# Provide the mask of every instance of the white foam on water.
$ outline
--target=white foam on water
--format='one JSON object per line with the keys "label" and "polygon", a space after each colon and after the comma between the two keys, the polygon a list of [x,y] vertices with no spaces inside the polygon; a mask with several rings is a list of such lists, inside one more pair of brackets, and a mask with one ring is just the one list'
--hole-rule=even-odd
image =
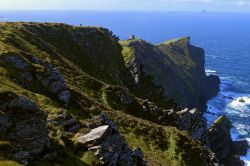
{"label": "white foam on water", "polygon": [[[233,81],[231,80],[235,80],[230,77],[225,77],[221,78],[222,82],[220,86],[221,91],[218,96],[212,99],[207,103],[208,109],[207,109],[209,113],[204,113],[204,117],[206,117],[208,124],[209,127],[213,121],[221,115],[224,114],[228,115],[229,117],[236,118],[238,117],[244,119],[250,119],[250,98],[249,94],[237,93],[233,91],[231,91],[230,87],[242,85],[242,83],[241,82]],[[239,140],[246,139],[250,146],[250,137],[249,139],[250,131],[250,127],[246,122],[238,120],[237,122],[233,121],[233,126],[234,126],[231,130],[231,134],[233,142],[234,141]],[[246,156],[241,156],[241,160],[245,161],[245,166],[250,166],[250,148]]]}
{"label": "white foam on water", "polygon": [[228,107],[233,109],[236,110],[243,112],[248,109],[248,108],[250,105],[250,97],[244,96],[242,97],[238,97],[240,98],[235,99],[230,103],[227,105]]}
{"label": "white foam on water", "polygon": [[245,124],[239,123],[235,123],[233,124],[234,128],[231,129],[232,140],[234,141],[242,139],[242,137],[247,136],[249,136],[250,130],[250,126]]}
{"label": "white foam on water", "polygon": [[[250,109],[250,97],[246,96],[242,96],[244,97],[239,97],[230,102],[226,107],[228,107],[224,110],[229,114],[232,115],[236,115],[240,117],[246,118],[250,118],[250,113],[249,115]],[[241,139],[242,136],[245,137],[250,135],[250,126],[242,123],[240,122],[233,124],[234,128],[231,131],[232,138],[233,140],[237,140]],[[245,163],[245,166],[250,166],[250,148],[246,156],[241,156],[241,161],[242,159]],[[248,142],[250,146],[250,138],[245,138]]]}
{"label": "white foam on water", "polygon": [[207,76],[216,74],[218,72],[216,70],[206,69],[205,72]]}
{"label": "white foam on water", "polygon": [[208,74],[212,73],[216,73],[216,70],[212,70],[208,69],[204,71]]}
{"label": "white foam on water", "polygon": [[211,57],[209,58],[216,59],[217,57],[218,56],[211,54],[206,54],[206,57]]}

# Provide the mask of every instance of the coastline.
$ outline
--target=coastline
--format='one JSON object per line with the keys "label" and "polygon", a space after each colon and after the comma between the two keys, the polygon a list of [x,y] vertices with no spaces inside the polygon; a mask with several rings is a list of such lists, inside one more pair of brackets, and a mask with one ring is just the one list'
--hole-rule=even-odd
{"label": "coastline", "polygon": [[[230,130],[232,141],[238,141],[247,140],[250,147],[250,144],[250,138],[246,136],[245,137],[243,132],[242,134],[241,128],[237,128],[236,126],[237,124],[230,115],[230,113],[227,109],[232,109],[237,106],[240,105],[242,109],[243,103],[238,102],[236,106],[235,102],[237,102],[237,100],[247,96],[247,94],[231,92],[226,90],[229,85],[233,84],[233,81],[229,82],[228,80],[223,77],[219,77],[221,78],[220,91],[218,95],[207,102],[207,112],[204,113],[204,117],[205,117],[207,121],[208,127],[209,128],[216,118],[217,118],[222,115],[227,115],[230,120],[233,124],[233,128]],[[245,166],[249,166],[250,164],[250,149],[249,147],[247,155],[246,156],[242,156],[239,158],[245,162]],[[206,72],[207,75],[213,74],[217,74],[218,76],[218,73],[214,70],[207,69]],[[250,103],[246,103],[246,107],[248,104]],[[233,108],[231,107],[234,106]]]}

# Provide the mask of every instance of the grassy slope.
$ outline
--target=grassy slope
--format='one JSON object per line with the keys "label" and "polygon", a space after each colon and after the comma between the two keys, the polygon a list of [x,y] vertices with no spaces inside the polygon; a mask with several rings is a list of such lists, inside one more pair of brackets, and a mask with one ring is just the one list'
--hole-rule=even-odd
{"label": "grassy slope", "polygon": [[[108,112],[108,114],[120,128],[121,132],[131,146],[140,147],[144,153],[149,165],[176,165],[202,165],[204,156],[197,157],[198,154],[205,154],[206,152],[199,143],[193,141],[185,134],[172,127],[160,126],[143,119],[148,117],[141,112],[140,102],[143,101],[135,96],[136,104],[129,107],[130,108],[119,107],[119,102],[107,95],[107,89],[114,91],[122,89],[116,85],[124,86],[130,80],[124,74],[125,67],[121,52],[121,47],[107,30],[101,28],[83,27],[74,27],[62,24],[18,23],[0,23],[0,91],[11,91],[29,98],[35,102],[50,116],[64,108],[53,96],[36,81],[31,82],[26,88],[21,86],[16,80],[23,81],[20,75],[20,71],[16,70],[9,64],[4,61],[4,56],[14,55],[22,57],[33,67],[32,71],[43,70],[40,66],[37,66],[30,61],[32,55],[36,56],[52,64],[58,68],[63,75],[70,90],[72,95],[71,101],[67,110],[78,118],[83,123],[94,115],[98,114],[102,111]],[[53,126],[48,126],[48,131],[50,136],[55,142],[58,148],[64,151],[56,160],[59,165],[84,165],[82,156],[76,155],[73,147],[67,145],[63,138],[64,131],[59,128],[53,128]],[[51,165],[38,156],[34,160],[34,165]],[[76,44],[74,40],[76,34],[79,38],[80,43],[89,43],[86,47]],[[0,152],[0,163],[8,163],[7,158]],[[114,108],[111,102],[118,106]],[[72,135],[69,135],[69,140],[71,140]]]}

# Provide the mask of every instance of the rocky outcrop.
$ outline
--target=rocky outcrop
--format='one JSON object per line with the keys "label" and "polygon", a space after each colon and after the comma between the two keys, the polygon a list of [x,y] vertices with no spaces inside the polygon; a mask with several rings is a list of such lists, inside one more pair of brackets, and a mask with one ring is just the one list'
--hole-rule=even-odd
{"label": "rocky outcrop", "polygon": [[36,106],[36,104],[25,98],[21,96],[17,96],[17,95],[11,92],[2,92],[0,95],[0,131],[6,134],[0,135],[2,140],[7,140],[11,142],[12,146],[11,154],[8,156],[26,165],[28,161],[32,159],[34,155],[36,155],[42,152],[47,141],[46,121],[46,117],[45,113]]}
{"label": "rocky outcrop", "polygon": [[231,138],[230,130],[232,126],[230,120],[228,120],[226,116],[223,115],[214,121],[211,127],[209,128],[208,133],[209,142],[212,150],[215,153],[221,164],[223,164],[226,166],[243,166],[244,162],[240,160],[239,155],[246,155],[248,147],[248,146],[247,142],[243,141],[237,142],[233,142]]}
{"label": "rocky outcrop", "polygon": [[201,141],[207,145],[210,143],[208,143],[207,132],[207,122],[205,118],[203,117],[203,113],[197,109],[190,109],[192,110],[187,109],[187,108],[180,111],[179,111],[172,109],[168,110],[164,110],[160,108],[153,103],[148,101],[144,101],[142,107],[144,112],[151,115],[151,116],[155,116],[158,117],[156,121],[156,123],[163,125],[170,126],[176,126],[179,130],[183,131],[187,131],[191,137],[195,140],[197,140]]}
{"label": "rocky outcrop", "polygon": [[107,125],[103,125],[105,126],[101,126],[91,130],[91,132],[87,134],[83,135],[81,135],[77,136],[77,140],[79,144],[85,145],[99,143],[101,139],[103,139],[104,138],[106,133],[107,133],[109,126]]}
{"label": "rocky outcrop", "polygon": [[31,66],[27,63],[29,62],[27,62],[21,58],[15,55],[10,55],[5,58],[6,62],[7,62],[15,68],[19,70],[25,70],[29,68]]}
{"label": "rocky outcrop", "polygon": [[208,143],[207,130],[207,122],[205,118],[203,117],[203,113],[197,109],[187,110],[189,109],[184,109],[184,110],[177,112],[176,120],[175,120],[177,125],[180,130],[188,131],[188,132],[193,139],[201,141],[207,145],[210,143]]}
{"label": "rocky outcrop", "polygon": [[131,166],[137,165],[140,166],[146,165],[146,163],[143,159],[143,154],[141,150],[137,148],[131,149],[126,142],[124,138],[120,133],[116,126],[113,123],[105,114],[101,114],[101,115],[95,118],[89,125],[89,127],[94,128],[87,134],[76,133],[76,140],[79,148],[83,146],[87,147],[89,151],[93,151],[98,158],[101,164],[109,166],[114,166],[122,164],[122,165]]}
{"label": "rocky outcrop", "polygon": [[70,92],[67,87],[63,76],[62,75],[59,70],[52,65],[45,61],[43,61],[38,58],[34,56],[32,58],[32,62],[36,64],[42,65],[44,67],[44,71],[35,73],[35,77],[40,81],[44,87],[48,88],[49,91],[57,95],[59,100],[65,104],[65,106],[67,106],[69,102],[70,98]]}
{"label": "rocky outcrop", "polygon": [[[5,60],[8,63],[14,67],[20,74],[21,78],[25,80],[26,82],[20,84],[25,86],[26,87],[30,84],[32,84],[35,78],[39,80],[39,81],[49,92],[57,95],[59,101],[63,102],[64,103],[66,107],[67,106],[70,100],[70,92],[68,89],[63,76],[62,75],[59,70],[49,63],[40,59],[36,56],[32,56],[31,61],[33,64],[24,59],[20,56],[12,54],[10,55],[6,55]],[[38,66],[39,68],[41,70],[38,70]]]}

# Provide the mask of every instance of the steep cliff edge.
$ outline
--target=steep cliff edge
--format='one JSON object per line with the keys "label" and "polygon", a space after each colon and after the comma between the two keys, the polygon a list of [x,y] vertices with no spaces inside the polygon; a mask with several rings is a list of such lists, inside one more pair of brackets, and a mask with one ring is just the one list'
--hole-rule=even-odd
{"label": "steep cliff edge", "polygon": [[[162,92],[167,99],[173,99],[183,107],[193,108],[195,107],[205,111],[206,107],[206,103],[210,98],[215,96],[218,94],[220,81],[217,76],[206,76],[204,67],[205,61],[203,49],[194,46],[190,44],[190,37],[167,41],[159,45],[154,45],[140,39],[133,39],[120,42],[123,45],[124,49],[123,53],[128,67],[134,77],[135,83],[140,86],[140,80],[142,80],[145,75],[153,78],[152,81],[157,85],[162,88]],[[149,95],[144,97],[150,97]]]}
{"label": "steep cliff edge", "polygon": [[[169,94],[179,97],[180,101],[175,98],[181,105],[191,107],[196,104],[201,107],[199,97],[195,96],[193,103],[190,99],[187,84],[191,86],[194,80],[188,75],[197,74],[197,79],[209,79],[210,85],[216,84],[213,78],[207,78],[202,71],[201,76],[192,70],[185,70],[160,49],[156,46],[140,40],[135,42],[139,48],[137,52],[127,45],[120,45],[117,38],[107,29],[95,27],[78,27],[62,24],[36,23],[0,23],[0,155],[0,162],[6,165],[16,162],[26,165],[119,165],[193,165],[210,166],[217,164],[217,159],[204,143],[207,143],[206,121],[202,116],[202,111],[195,109],[184,109],[173,100]],[[167,84],[173,89],[156,84],[155,80],[161,81],[160,74]],[[159,75],[148,75],[152,71]],[[196,60],[190,59],[198,63],[201,59]],[[198,85],[193,88],[198,91]],[[165,43],[164,48],[170,46]],[[203,95],[204,91],[198,93]]]}

